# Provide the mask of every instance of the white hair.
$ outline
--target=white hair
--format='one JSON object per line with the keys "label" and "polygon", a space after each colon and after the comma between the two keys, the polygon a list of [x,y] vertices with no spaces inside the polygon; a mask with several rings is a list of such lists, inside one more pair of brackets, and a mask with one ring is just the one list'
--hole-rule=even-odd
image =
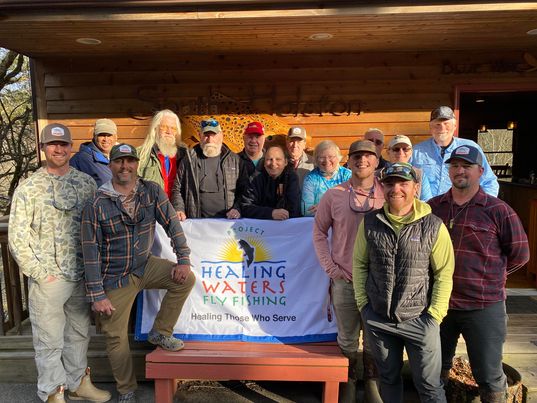
{"label": "white hair", "polygon": [[324,140],[319,143],[316,146],[313,154],[315,166],[318,166],[318,158],[319,154],[328,149],[334,149],[337,154],[338,160],[340,163],[343,157],[339,148],[335,142],[330,140]]}
{"label": "white hair", "polygon": [[146,166],[149,161],[150,156],[152,147],[156,142],[159,130],[159,126],[163,118],[168,116],[174,119],[177,128],[176,137],[176,145],[179,146],[181,145],[181,126],[179,118],[174,112],[168,109],[159,111],[155,114],[153,118],[149,127],[148,132],[143,143],[139,149],[139,170]]}

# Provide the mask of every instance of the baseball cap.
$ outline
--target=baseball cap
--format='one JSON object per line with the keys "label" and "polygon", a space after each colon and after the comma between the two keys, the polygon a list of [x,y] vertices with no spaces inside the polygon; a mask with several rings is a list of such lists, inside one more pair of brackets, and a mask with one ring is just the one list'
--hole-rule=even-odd
{"label": "baseball cap", "polygon": [[244,133],[246,135],[254,134],[263,135],[265,134],[264,130],[264,126],[260,122],[254,121],[255,122],[250,122],[246,127]]}
{"label": "baseball cap", "polygon": [[411,164],[402,162],[398,162],[390,165],[382,169],[380,176],[380,181],[383,182],[391,178],[395,177],[400,178],[406,181],[411,181],[418,182],[416,173],[414,169]]}
{"label": "baseball cap", "polygon": [[353,154],[357,153],[358,152],[368,152],[374,154],[378,157],[377,151],[374,143],[368,140],[360,140],[353,142],[350,146],[348,153],[349,157]]}
{"label": "baseball cap", "polygon": [[99,119],[95,122],[94,129],[94,135],[96,136],[100,134],[106,134],[117,135],[117,126],[112,120],[104,118],[103,119]]}
{"label": "baseball cap", "polygon": [[450,107],[446,106],[440,106],[431,112],[430,121],[436,120],[437,119],[444,120],[448,120],[455,119],[455,115],[453,111]]}
{"label": "baseball cap", "polygon": [[44,127],[41,132],[41,143],[46,144],[52,142],[58,141],[73,144],[71,134],[68,128],[61,124],[57,123],[53,123]]}
{"label": "baseball cap", "polygon": [[300,126],[293,126],[289,129],[287,137],[290,138],[296,137],[301,139],[306,140],[306,129]]}
{"label": "baseball cap", "polygon": [[476,147],[467,145],[463,145],[454,149],[451,154],[449,159],[444,162],[449,163],[454,159],[459,159],[463,160],[472,164],[476,164],[482,167],[483,163],[482,155]]}
{"label": "baseball cap", "polygon": [[125,157],[131,157],[137,159],[135,160],[139,160],[136,149],[132,146],[128,144],[124,143],[120,143],[113,146],[110,152],[110,161]]}
{"label": "baseball cap", "polygon": [[205,120],[202,120],[201,123],[202,134],[208,133],[210,132],[215,133],[219,133],[222,131],[220,126],[218,122],[214,119],[209,119]]}
{"label": "baseball cap", "polygon": [[390,149],[397,145],[398,144],[405,144],[409,146],[410,147],[412,147],[412,144],[410,140],[407,136],[403,135],[395,135],[390,141],[388,147]]}

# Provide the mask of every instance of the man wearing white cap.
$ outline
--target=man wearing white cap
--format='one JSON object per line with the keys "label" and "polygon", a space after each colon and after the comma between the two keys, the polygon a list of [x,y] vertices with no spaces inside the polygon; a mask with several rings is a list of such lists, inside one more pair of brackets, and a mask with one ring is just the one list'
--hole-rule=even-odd
{"label": "man wearing white cap", "polygon": [[28,303],[38,376],[37,393],[41,400],[52,403],[64,403],[64,389],[68,388],[70,399],[106,402],[111,398],[110,393],[98,389],[92,384],[87,366],[87,352],[89,341],[90,312],[84,289],[84,269],[80,244],[80,219],[83,206],[93,198],[96,188],[95,181],[88,175],[70,167],[69,160],[72,147],[71,132],[62,124],[49,124],[41,132],[41,147],[45,154],[47,165],[41,168],[17,187],[13,197],[9,225],[9,246],[12,254],[25,275],[29,278],[29,292]]}
{"label": "man wearing white cap", "polygon": [[293,126],[289,129],[286,141],[286,145],[290,164],[298,175],[300,188],[301,190],[304,178],[309,172],[313,170],[315,166],[313,157],[312,157],[305,153],[306,143],[306,139],[307,137],[305,128],[298,126]]}
{"label": "man wearing white cap", "polygon": [[422,169],[429,181],[433,197],[447,192],[451,187],[448,171],[445,161],[450,158],[452,151],[456,148],[462,145],[468,145],[477,148],[482,157],[484,172],[481,178],[480,184],[484,191],[493,196],[497,196],[499,189],[497,178],[490,167],[482,150],[477,143],[471,140],[459,138],[454,136],[457,125],[457,121],[453,110],[447,106],[440,106],[431,112],[429,127],[432,137],[429,139],[418,144],[414,147],[411,163],[415,166]]}
{"label": "man wearing white cap", "polygon": [[[409,138],[404,135],[395,135],[389,143],[387,151],[389,159],[388,165],[400,162],[408,163],[412,155],[412,144]],[[417,175],[418,183],[418,196],[420,200],[426,201],[432,197],[432,195],[428,178],[423,176],[423,172],[420,168],[414,167],[414,169]]]}
{"label": "man wearing white cap", "polygon": [[81,144],[79,150],[71,159],[69,163],[73,167],[91,176],[96,182],[98,187],[110,180],[112,176],[109,166],[109,154],[111,149],[117,140],[117,126],[111,119],[98,119],[95,123],[93,133],[93,137],[92,141]]}

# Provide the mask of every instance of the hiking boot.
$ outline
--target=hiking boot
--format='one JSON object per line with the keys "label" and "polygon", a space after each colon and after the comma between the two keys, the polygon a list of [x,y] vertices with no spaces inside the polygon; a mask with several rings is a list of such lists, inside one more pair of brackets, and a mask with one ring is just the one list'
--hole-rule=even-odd
{"label": "hiking boot", "polygon": [[65,399],[64,398],[64,389],[65,389],[63,385],[62,385],[58,387],[56,392],[48,396],[46,403],[66,403]]}
{"label": "hiking boot", "polygon": [[81,382],[78,388],[74,391],[69,391],[67,395],[70,400],[82,400],[101,403],[109,401],[111,398],[111,393],[107,391],[96,388],[93,384],[90,377],[90,370],[89,366],[86,370],[86,374],[82,377]]}
{"label": "hiking boot", "polygon": [[156,331],[152,329],[148,335],[148,341],[152,344],[157,345],[166,350],[171,351],[178,351],[184,348],[184,344],[182,340],[175,338],[172,336],[165,336]]}
{"label": "hiking boot", "polygon": [[136,403],[136,396],[134,391],[132,391],[125,394],[120,394],[118,398],[118,403]]}

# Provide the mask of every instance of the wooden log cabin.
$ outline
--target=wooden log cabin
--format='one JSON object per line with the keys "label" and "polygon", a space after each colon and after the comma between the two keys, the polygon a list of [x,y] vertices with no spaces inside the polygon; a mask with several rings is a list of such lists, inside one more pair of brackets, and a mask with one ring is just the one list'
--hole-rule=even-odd
{"label": "wooden log cabin", "polygon": [[[263,120],[272,135],[284,134],[288,125],[299,124],[307,128],[310,148],[323,139],[333,139],[344,151],[370,127],[381,128],[389,139],[396,134],[406,134],[416,143],[428,138],[429,111],[440,105],[454,106],[459,122],[458,135],[477,140],[495,161],[502,178],[500,195],[519,212],[530,238],[533,255],[526,274],[534,282],[537,264],[537,187],[529,177],[537,172],[534,154],[537,125],[533,117],[537,100],[537,2],[452,1],[412,1],[207,0],[0,0],[0,45],[30,56],[36,133],[49,122],[60,122],[70,127],[75,137],[75,148],[91,138],[94,120],[108,116],[118,124],[120,141],[141,144],[152,113],[166,107],[176,111],[182,119],[185,142],[192,144],[197,140],[196,122],[210,114],[221,121],[228,145],[235,150],[242,148],[242,129],[249,119]],[[533,344],[536,329],[534,324],[513,351],[528,361],[521,366],[534,376]],[[26,373],[17,358],[7,358],[0,380],[35,380],[32,365]],[[94,348],[93,361],[105,368],[102,346]],[[489,140],[495,132],[508,137],[504,145]],[[23,347],[28,350],[27,364],[32,360],[31,343],[28,339]],[[20,358],[21,341],[13,341],[12,348]]]}
{"label": "wooden log cabin", "polygon": [[[337,2],[264,0],[132,0],[114,1],[92,0],[0,0],[0,45],[30,56],[37,133],[50,121],[62,122],[71,128],[75,138],[75,148],[91,138],[94,120],[107,116],[118,123],[120,140],[140,145],[153,112],[169,107],[182,117],[184,139],[189,145],[197,141],[197,124],[203,116],[212,115],[221,121],[228,145],[236,152],[242,148],[242,129],[249,120],[262,119],[271,135],[283,134],[291,123],[306,126],[311,148],[324,139],[333,139],[344,151],[371,126],[382,129],[389,139],[396,134],[406,134],[416,143],[428,138],[429,111],[440,105],[453,106],[459,119],[458,135],[479,141],[503,178],[500,196],[512,204],[522,218],[534,246],[537,232],[537,207],[531,207],[537,191],[529,179],[537,170],[532,150],[537,125],[532,117],[537,100],[537,2],[462,1],[458,2],[421,1],[418,6],[409,1],[341,1]],[[533,279],[537,270],[537,260],[532,259],[528,269]],[[498,137],[510,137],[500,150]]]}

